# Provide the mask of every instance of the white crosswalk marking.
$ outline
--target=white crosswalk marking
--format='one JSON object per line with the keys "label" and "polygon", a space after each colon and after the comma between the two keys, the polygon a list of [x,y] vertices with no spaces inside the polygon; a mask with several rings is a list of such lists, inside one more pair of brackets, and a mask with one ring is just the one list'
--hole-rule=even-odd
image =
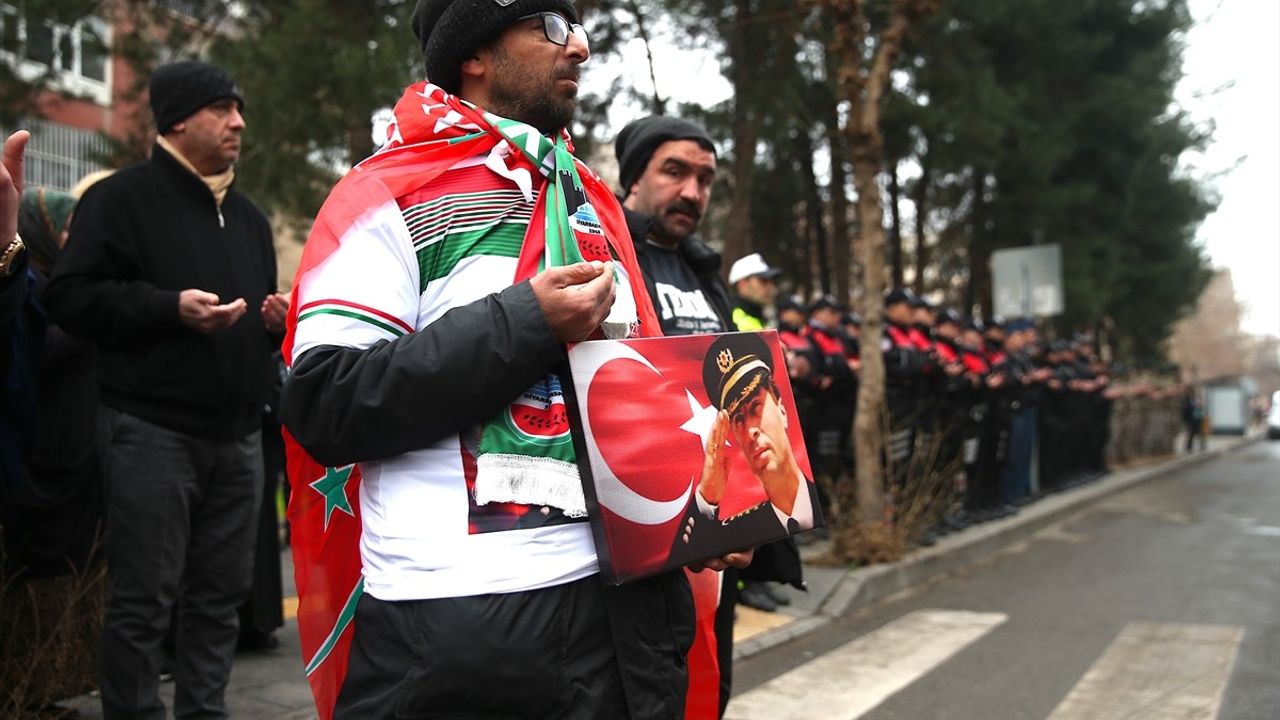
{"label": "white crosswalk marking", "polygon": [[1007,620],[1004,614],[930,610],[913,612],[731,700],[725,720],[854,720],[927,673]]}
{"label": "white crosswalk marking", "polygon": [[1244,631],[1241,627],[1144,623],[1130,623],[1118,636],[1050,716],[1049,720],[1211,720],[1217,717],[1228,680]]}

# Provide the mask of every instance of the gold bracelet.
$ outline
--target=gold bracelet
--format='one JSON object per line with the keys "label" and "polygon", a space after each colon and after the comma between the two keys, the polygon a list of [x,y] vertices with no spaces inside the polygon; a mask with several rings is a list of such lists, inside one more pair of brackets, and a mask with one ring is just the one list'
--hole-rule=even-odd
{"label": "gold bracelet", "polygon": [[0,255],[0,277],[7,277],[11,275],[14,261],[25,248],[25,246],[20,236],[15,232],[14,239],[5,249]]}

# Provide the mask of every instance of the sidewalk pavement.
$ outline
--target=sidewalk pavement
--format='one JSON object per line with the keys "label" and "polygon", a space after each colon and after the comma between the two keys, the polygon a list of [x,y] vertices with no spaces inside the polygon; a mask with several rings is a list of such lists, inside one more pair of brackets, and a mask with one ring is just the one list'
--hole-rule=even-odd
{"label": "sidewalk pavement", "polygon": [[[896,563],[852,569],[819,566],[807,561],[829,552],[830,542],[816,542],[802,548],[809,593],[787,588],[793,603],[771,614],[740,606],[735,631],[734,659],[745,659],[819,629],[858,606],[868,606],[904,590],[951,573],[989,557],[1002,548],[1020,540],[1104,498],[1179,469],[1205,462],[1260,439],[1253,437],[1210,438],[1207,450],[1115,471],[1097,482],[1046,497],[1021,509],[1016,515],[949,535],[933,547],[914,551]],[[315,717],[309,688],[304,677],[296,622],[291,557],[286,550],[282,559],[286,597],[286,624],[276,634],[281,643],[276,650],[238,654],[227,692],[231,717],[246,720],[308,720]],[[85,720],[102,718],[97,695],[85,695],[63,703],[78,710]],[[168,682],[161,685],[165,703],[172,708],[173,684]]]}

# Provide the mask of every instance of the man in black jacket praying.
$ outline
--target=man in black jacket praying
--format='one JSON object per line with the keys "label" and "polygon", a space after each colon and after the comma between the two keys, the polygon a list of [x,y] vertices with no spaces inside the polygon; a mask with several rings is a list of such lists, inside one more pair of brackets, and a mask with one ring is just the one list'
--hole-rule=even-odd
{"label": "man in black jacket praying", "polygon": [[164,718],[165,710],[158,693],[162,642],[174,617],[175,717],[227,717],[225,693],[237,638],[237,609],[249,589],[258,503],[262,501],[260,417],[271,386],[271,351],[278,343],[289,301],[276,292],[276,263],[270,227],[263,213],[234,188],[234,163],[240,154],[244,103],[239,89],[221,68],[189,60],[157,68],[150,81],[150,101],[159,135],[149,161],[120,171],[90,188],[77,207],[68,243],[45,293],[49,313],[67,332],[92,340],[99,348],[102,409],[99,423],[106,487],[109,598],[101,654],[104,718]]}

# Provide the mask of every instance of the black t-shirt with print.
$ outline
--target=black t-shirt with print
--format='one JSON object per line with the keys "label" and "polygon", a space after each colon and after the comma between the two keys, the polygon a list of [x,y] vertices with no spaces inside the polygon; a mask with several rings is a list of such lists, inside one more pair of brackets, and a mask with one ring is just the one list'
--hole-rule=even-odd
{"label": "black t-shirt with print", "polygon": [[677,250],[665,248],[650,241],[645,254],[644,270],[653,281],[656,295],[654,305],[665,335],[669,336],[724,332],[726,328],[707,299],[696,275]]}

